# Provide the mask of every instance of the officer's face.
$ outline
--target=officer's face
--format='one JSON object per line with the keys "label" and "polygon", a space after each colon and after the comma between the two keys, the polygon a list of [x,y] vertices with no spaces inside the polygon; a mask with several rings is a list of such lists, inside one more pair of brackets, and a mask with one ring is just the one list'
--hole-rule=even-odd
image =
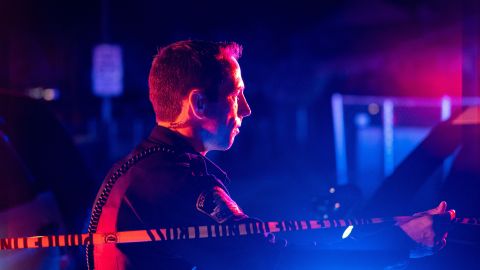
{"label": "officer's face", "polygon": [[206,120],[206,127],[208,138],[205,143],[208,150],[227,150],[232,146],[235,136],[239,133],[243,118],[250,115],[251,111],[244,94],[244,83],[241,74],[240,66],[236,60],[232,56],[227,62],[226,68],[227,72],[220,86],[220,96],[216,102],[207,103]]}

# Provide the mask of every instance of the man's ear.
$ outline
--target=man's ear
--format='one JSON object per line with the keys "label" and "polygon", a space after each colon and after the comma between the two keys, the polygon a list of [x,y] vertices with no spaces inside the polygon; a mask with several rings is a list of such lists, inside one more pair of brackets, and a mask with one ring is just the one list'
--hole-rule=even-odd
{"label": "man's ear", "polygon": [[194,89],[190,92],[189,97],[189,103],[191,110],[195,116],[199,119],[203,119],[205,116],[206,99],[203,93],[198,89]]}

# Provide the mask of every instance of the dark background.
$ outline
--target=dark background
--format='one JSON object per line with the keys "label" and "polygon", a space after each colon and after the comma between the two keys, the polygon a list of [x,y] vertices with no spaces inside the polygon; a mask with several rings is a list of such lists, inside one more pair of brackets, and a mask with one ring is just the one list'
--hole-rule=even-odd
{"label": "dark background", "polygon": [[[245,92],[253,111],[252,116],[244,120],[241,132],[230,152],[208,154],[230,174],[233,195],[246,211],[261,218],[320,217],[333,210],[324,207],[328,189],[336,184],[334,140],[330,100],[333,93],[348,95],[429,98],[478,96],[477,78],[478,22],[478,5],[473,1],[394,1],[386,0],[364,1],[241,1],[231,2],[209,1],[113,1],[3,0],[0,4],[0,88],[18,94],[31,94],[31,88],[54,88],[60,94],[56,100],[45,102],[60,120],[78,147],[90,173],[98,186],[112,164],[132,149],[150,130],[154,123],[154,116],[148,100],[147,78],[151,61],[157,49],[177,40],[192,39],[236,41],[245,47],[240,63],[246,87]],[[93,95],[91,81],[92,49],[98,43],[113,43],[122,46],[124,66],[124,93],[112,99],[111,119],[102,118],[102,99]],[[346,187],[344,193],[346,205],[363,204],[363,197],[356,188]],[[412,205],[407,210],[416,211],[435,206],[436,200],[424,205]],[[438,192],[431,199],[442,199]],[[348,208],[341,213],[352,213]]]}

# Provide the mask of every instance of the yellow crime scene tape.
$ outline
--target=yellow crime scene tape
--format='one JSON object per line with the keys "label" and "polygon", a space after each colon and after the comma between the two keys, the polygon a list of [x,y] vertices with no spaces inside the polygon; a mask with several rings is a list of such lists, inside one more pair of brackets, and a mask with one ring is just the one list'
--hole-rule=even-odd
{"label": "yellow crime scene tape", "polygon": [[[134,230],[104,233],[94,233],[53,235],[22,237],[18,237],[0,238],[0,250],[8,250],[34,248],[65,247],[87,245],[117,244],[128,243],[182,240],[202,239],[209,238],[222,238],[255,235],[270,233],[313,230],[335,228],[345,228],[351,226],[355,226],[377,224],[390,222],[395,223],[400,220],[407,220],[415,217],[405,216],[390,217],[392,218],[346,219],[302,220],[267,221],[269,222],[256,221],[222,224],[217,224],[198,226],[189,226],[169,227],[153,229]],[[454,213],[447,212],[450,221],[454,223],[472,225],[480,225],[480,218],[455,218]]]}

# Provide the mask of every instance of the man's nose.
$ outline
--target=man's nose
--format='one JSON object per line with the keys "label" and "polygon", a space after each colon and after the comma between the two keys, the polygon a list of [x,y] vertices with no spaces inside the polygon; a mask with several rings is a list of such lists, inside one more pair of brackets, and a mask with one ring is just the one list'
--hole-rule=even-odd
{"label": "man's nose", "polygon": [[243,117],[247,117],[252,114],[250,113],[252,112],[250,107],[246,99],[246,98],[243,93],[241,95],[239,107],[239,113],[238,111],[239,116]]}

